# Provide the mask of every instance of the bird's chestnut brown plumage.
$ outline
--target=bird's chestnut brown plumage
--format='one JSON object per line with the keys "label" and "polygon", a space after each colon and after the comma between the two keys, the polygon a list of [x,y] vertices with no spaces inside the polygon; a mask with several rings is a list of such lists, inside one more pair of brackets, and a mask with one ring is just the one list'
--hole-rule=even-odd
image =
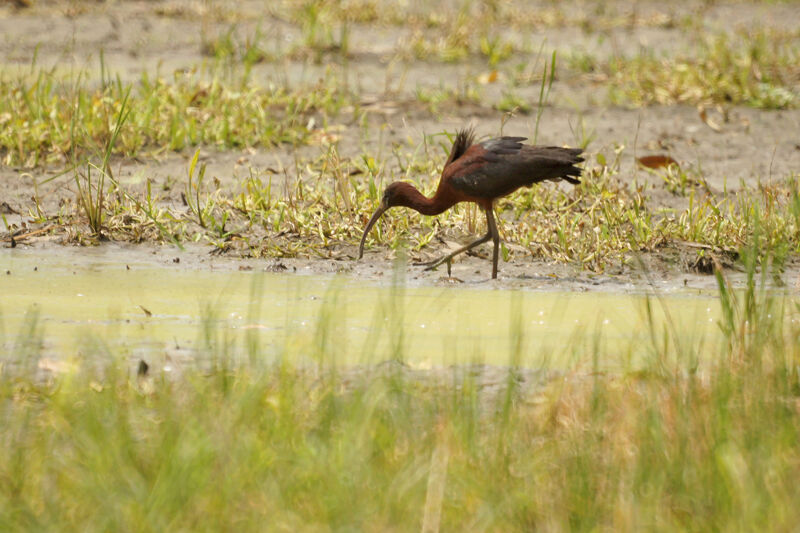
{"label": "bird's chestnut brown plumage", "polygon": [[500,137],[474,144],[474,130],[463,129],[458,132],[443,170],[436,193],[428,199],[409,183],[394,182],[386,188],[379,206],[368,222],[362,237],[359,250],[359,259],[363,256],[364,245],[368,234],[382,214],[391,207],[401,206],[413,209],[424,215],[437,215],[460,202],[474,202],[484,209],[487,219],[488,231],[483,237],[437,260],[426,264],[429,270],[447,262],[449,271],[450,260],[455,256],[492,239],[494,245],[493,254],[492,279],[497,277],[499,246],[500,239],[493,213],[493,203],[497,199],[510,194],[521,187],[527,187],[545,180],[564,180],[574,184],[578,184],[582,169],[574,165],[583,161],[581,149],[550,146],[536,146],[521,144],[525,137]]}

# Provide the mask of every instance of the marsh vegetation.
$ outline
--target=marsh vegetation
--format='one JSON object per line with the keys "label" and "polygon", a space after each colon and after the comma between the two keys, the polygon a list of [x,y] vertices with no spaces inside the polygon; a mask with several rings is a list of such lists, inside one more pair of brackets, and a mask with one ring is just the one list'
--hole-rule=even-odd
{"label": "marsh vegetation", "polygon": [[[791,530],[797,522],[798,364],[800,257],[800,13],[796,2],[508,2],[453,0],[442,4],[349,0],[99,2],[34,0],[0,5],[0,181],[0,529],[4,530],[528,530]],[[354,262],[361,233],[388,182],[405,179],[428,195],[434,190],[456,130],[470,124],[483,136],[524,135],[533,143],[582,147],[587,155],[583,181],[574,188],[548,184],[516,192],[496,204],[503,246],[500,281],[487,282],[487,249],[453,264],[454,278],[420,271],[413,263],[433,259],[485,229],[478,208],[462,204],[435,218],[394,209],[375,227],[362,262]],[[612,320],[616,335],[604,323],[614,301],[635,302]]]}

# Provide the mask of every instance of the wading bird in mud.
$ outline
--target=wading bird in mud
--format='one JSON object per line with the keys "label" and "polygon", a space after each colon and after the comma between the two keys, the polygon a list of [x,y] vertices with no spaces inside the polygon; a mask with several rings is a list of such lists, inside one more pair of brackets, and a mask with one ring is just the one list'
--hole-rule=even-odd
{"label": "wading bird in mud", "polygon": [[580,183],[581,168],[574,166],[584,160],[580,156],[583,150],[570,148],[524,145],[525,137],[501,137],[474,144],[474,130],[463,129],[458,132],[443,170],[437,190],[433,197],[427,198],[411,185],[404,182],[394,182],[387,187],[378,208],[368,222],[360,243],[359,260],[363,255],[364,245],[368,234],[383,213],[390,208],[396,206],[409,207],[424,215],[438,215],[459,202],[475,202],[485,211],[489,230],[483,237],[437,260],[425,264],[428,271],[446,262],[450,274],[450,263],[453,257],[492,239],[494,245],[492,271],[492,279],[497,277],[499,245],[500,239],[493,212],[493,204],[496,199],[506,196],[522,187],[527,187],[542,181],[563,179],[573,184]]}

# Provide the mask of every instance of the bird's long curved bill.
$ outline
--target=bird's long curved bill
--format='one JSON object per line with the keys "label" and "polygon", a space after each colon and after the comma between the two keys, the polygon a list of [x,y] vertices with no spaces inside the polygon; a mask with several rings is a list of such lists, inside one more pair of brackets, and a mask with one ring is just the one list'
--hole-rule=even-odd
{"label": "bird's long curved bill", "polygon": [[368,222],[363,234],[360,244],[359,253],[359,259],[363,258],[364,245],[367,237],[370,231],[375,224],[382,215],[388,208],[388,206],[382,203],[372,216]]}

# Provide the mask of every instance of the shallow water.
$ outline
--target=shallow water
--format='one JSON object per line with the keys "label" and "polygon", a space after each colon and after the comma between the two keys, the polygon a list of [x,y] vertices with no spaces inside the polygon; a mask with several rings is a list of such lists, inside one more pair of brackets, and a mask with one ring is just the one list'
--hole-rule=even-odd
{"label": "shallow water", "polygon": [[[399,351],[410,364],[420,367],[479,361],[496,365],[515,361],[526,366],[568,367],[597,365],[607,369],[637,365],[654,352],[651,332],[657,331],[656,342],[663,342],[665,329],[669,340],[689,347],[719,340],[719,301],[703,293],[674,293],[648,298],[645,294],[579,293],[495,289],[491,283],[470,286],[400,288],[398,284],[292,274],[194,268],[161,264],[142,256],[121,258],[100,247],[66,253],[17,249],[0,251],[0,305],[4,358],[14,353],[32,313],[38,315],[44,357],[63,360],[97,352],[98,342],[91,351],[86,339],[96,339],[112,353],[171,364],[187,361],[228,345],[230,353],[246,354],[248,342],[259,347],[250,351],[253,357],[274,358],[286,354],[299,359],[323,356],[344,364],[382,361]],[[649,302],[654,316],[649,326],[646,309]]]}

